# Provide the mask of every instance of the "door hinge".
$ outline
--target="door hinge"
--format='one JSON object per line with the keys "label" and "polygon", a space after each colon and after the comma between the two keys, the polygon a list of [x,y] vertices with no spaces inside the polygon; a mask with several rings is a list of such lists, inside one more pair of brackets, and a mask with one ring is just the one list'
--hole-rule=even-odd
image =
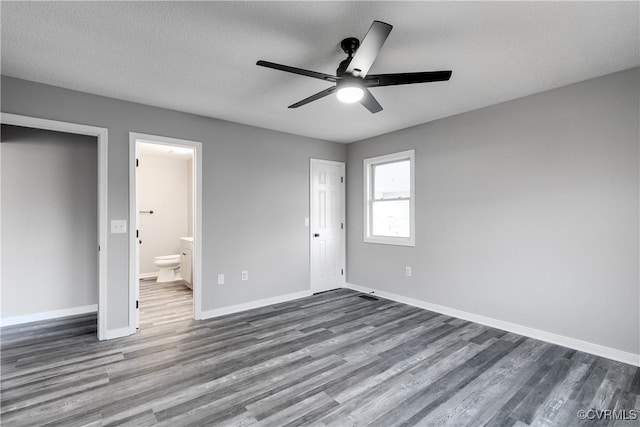
{"label": "door hinge", "polygon": [[136,238],[140,237],[139,236],[139,230],[136,230]]}
{"label": "door hinge", "polygon": [[101,249],[100,244],[98,247],[98,250],[100,253]]}
{"label": "door hinge", "polygon": [[140,166],[139,165],[139,159],[136,159],[136,167]]}
{"label": "door hinge", "polygon": [[139,307],[139,302],[140,301],[136,300],[136,309],[140,308]]}
{"label": "door hinge", "polygon": [[341,176],[341,183],[345,182],[344,181],[344,177]]}
{"label": "door hinge", "polygon": [[341,269],[341,275],[344,275],[344,271],[345,270]]}
{"label": "door hinge", "polygon": [[344,225],[345,224],[341,223],[341,229],[344,229]]}

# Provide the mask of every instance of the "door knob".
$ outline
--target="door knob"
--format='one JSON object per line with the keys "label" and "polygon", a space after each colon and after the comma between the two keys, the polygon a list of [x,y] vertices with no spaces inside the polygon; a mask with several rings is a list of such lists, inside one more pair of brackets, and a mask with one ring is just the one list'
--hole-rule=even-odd
{"label": "door knob", "polygon": [[315,233],[314,236],[314,237],[318,237],[321,235],[319,233]]}
{"label": "door knob", "polygon": [[142,244],[142,240],[139,240],[139,244]]}

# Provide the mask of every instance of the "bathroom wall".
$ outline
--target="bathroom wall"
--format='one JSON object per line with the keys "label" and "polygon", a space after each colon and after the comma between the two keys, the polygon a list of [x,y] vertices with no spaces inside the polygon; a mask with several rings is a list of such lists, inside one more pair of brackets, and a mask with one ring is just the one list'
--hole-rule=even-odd
{"label": "bathroom wall", "polygon": [[191,158],[187,160],[187,195],[188,199],[187,204],[188,216],[187,218],[188,236],[193,236],[193,232],[194,228],[193,226],[194,216],[194,178],[193,159]]}
{"label": "bathroom wall", "polygon": [[97,204],[97,141],[95,137],[40,130],[14,126],[2,125],[0,149],[2,264],[1,279],[1,315],[3,320],[16,316],[36,315],[53,311],[84,308],[88,312],[97,302],[98,281]]}
{"label": "bathroom wall", "polygon": [[188,159],[144,154],[138,154],[139,164],[137,169],[138,201],[138,210],[143,211],[153,210],[153,214],[139,214],[139,238],[142,242],[139,246],[140,277],[150,277],[157,274],[157,268],[154,263],[155,256],[179,254],[180,238],[189,236],[189,215],[192,210],[189,206],[190,194]]}

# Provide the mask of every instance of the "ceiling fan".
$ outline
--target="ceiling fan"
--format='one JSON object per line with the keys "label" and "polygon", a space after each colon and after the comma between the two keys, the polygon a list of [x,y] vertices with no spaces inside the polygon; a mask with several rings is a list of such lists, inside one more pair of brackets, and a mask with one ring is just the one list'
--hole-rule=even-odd
{"label": "ceiling fan", "polygon": [[368,89],[374,87],[445,81],[450,79],[452,71],[438,71],[384,74],[367,74],[393,27],[386,23],[379,21],[374,21],[361,44],[357,38],[351,37],[342,40],[341,47],[348,57],[340,63],[335,76],[328,74],[293,67],[262,60],[257,61],[256,65],[310,77],[335,83],[335,85],[289,106],[288,108],[297,108],[336,92],[337,98],[341,101],[347,103],[359,102],[372,113],[377,113],[383,109]]}

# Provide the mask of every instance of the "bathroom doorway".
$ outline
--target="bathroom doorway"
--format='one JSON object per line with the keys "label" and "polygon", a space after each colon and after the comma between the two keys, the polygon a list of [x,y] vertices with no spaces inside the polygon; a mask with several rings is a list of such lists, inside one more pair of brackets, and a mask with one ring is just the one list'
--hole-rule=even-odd
{"label": "bathroom doorway", "polygon": [[200,236],[201,186],[201,143],[156,136],[130,133],[131,166],[130,171],[131,262],[130,269],[130,332],[177,321],[200,318],[200,254],[201,240]]}

